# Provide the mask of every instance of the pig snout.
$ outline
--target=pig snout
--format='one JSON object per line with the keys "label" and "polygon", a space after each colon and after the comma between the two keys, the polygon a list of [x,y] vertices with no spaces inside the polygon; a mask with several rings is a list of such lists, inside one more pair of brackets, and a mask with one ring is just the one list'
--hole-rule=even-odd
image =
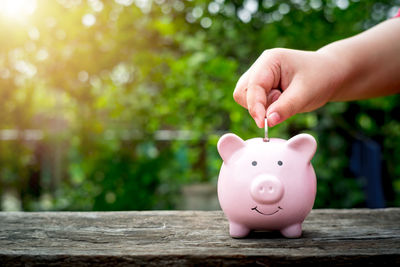
{"label": "pig snout", "polygon": [[257,203],[264,204],[270,204],[278,202],[282,198],[284,191],[283,185],[280,180],[273,176],[267,175],[260,175],[255,178],[251,183],[250,192],[252,197]]}

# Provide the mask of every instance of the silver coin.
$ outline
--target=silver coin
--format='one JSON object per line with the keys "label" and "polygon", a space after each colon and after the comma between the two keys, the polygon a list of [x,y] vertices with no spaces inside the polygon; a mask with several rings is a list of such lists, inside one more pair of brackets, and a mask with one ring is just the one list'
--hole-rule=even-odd
{"label": "silver coin", "polygon": [[265,131],[265,135],[263,139],[264,142],[269,142],[268,131],[268,122],[266,117],[265,120],[265,125],[264,127]]}

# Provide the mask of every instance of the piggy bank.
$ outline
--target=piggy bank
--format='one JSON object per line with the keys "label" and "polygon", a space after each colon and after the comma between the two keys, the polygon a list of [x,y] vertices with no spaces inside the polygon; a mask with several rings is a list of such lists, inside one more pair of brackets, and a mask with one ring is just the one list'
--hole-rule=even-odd
{"label": "piggy bank", "polygon": [[284,237],[291,238],[299,238],[302,233],[302,223],[313,207],[316,194],[316,178],[314,170],[310,162],[316,150],[317,145],[315,140],[310,134],[299,134],[288,140],[272,138],[267,142],[260,138],[255,138],[245,141],[234,134],[225,134],[219,139],[217,147],[223,161],[218,180],[218,197],[220,205],[229,222],[229,231],[231,236],[236,238],[245,237],[252,230],[279,230]]}

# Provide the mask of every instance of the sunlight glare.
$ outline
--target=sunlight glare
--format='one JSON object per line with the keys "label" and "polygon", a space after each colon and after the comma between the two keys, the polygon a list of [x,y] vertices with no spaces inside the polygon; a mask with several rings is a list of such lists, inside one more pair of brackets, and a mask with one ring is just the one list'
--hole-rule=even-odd
{"label": "sunlight glare", "polygon": [[0,15],[2,15],[6,17],[15,19],[20,20],[24,20],[27,16],[31,15],[35,12],[36,8],[36,0],[0,0]]}

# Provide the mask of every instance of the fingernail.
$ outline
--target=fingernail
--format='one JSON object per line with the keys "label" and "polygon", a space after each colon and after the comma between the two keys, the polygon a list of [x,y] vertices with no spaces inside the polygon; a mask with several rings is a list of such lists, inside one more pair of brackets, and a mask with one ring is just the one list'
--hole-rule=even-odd
{"label": "fingernail", "polygon": [[276,125],[280,122],[280,117],[278,113],[276,112],[274,112],[267,116],[269,126],[272,127]]}

